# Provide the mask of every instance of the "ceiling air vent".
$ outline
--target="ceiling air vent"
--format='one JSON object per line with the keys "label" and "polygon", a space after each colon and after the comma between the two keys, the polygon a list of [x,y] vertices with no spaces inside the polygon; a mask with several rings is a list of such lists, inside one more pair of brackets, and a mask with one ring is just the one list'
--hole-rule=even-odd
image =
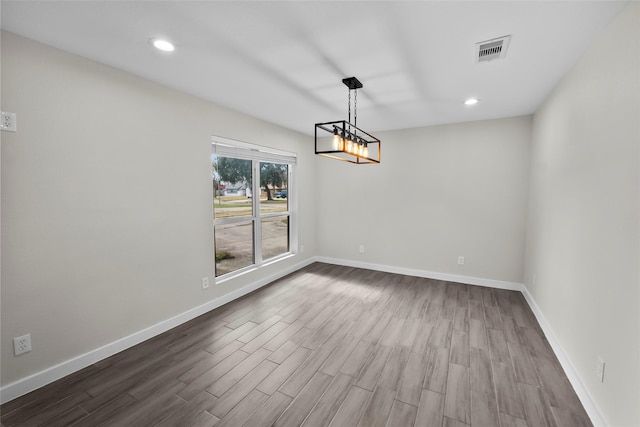
{"label": "ceiling air vent", "polygon": [[476,55],[475,62],[484,62],[496,59],[502,59],[506,54],[507,48],[508,48],[511,36],[510,35],[501,37],[476,43]]}

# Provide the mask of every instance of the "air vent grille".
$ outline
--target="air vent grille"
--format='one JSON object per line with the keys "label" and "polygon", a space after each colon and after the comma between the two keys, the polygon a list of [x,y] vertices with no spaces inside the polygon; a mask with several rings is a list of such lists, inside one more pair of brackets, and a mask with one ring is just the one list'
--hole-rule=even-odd
{"label": "air vent grille", "polygon": [[496,59],[501,59],[505,57],[507,49],[508,48],[511,36],[509,35],[476,43],[476,62],[484,62]]}

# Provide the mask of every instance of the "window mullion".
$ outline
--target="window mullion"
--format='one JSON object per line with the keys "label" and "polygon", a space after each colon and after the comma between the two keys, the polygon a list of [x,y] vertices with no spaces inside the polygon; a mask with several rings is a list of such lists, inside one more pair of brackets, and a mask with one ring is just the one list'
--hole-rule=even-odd
{"label": "window mullion", "polygon": [[253,174],[253,181],[252,185],[254,197],[253,198],[254,228],[254,249],[255,265],[261,265],[263,260],[262,257],[262,246],[261,242],[262,230],[261,232],[262,227],[260,215],[260,198],[261,194],[260,183],[260,160],[252,160]]}

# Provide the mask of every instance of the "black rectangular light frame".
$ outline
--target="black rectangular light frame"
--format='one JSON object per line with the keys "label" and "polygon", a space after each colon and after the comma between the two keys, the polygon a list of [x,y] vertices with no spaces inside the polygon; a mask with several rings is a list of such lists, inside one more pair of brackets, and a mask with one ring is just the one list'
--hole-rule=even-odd
{"label": "black rectangular light frame", "polygon": [[[356,164],[380,164],[381,144],[379,139],[360,129],[344,120],[333,121],[315,124],[315,154],[338,160]],[[361,143],[366,144],[369,153],[367,157],[346,151],[346,147],[342,150],[333,148],[330,141],[336,133],[342,136],[351,136],[357,138]],[[328,138],[324,143],[318,139]]]}

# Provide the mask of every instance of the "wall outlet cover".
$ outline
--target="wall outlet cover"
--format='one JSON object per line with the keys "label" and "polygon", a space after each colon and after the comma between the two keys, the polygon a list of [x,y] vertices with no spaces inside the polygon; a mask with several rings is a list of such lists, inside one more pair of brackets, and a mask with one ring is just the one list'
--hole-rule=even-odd
{"label": "wall outlet cover", "polygon": [[16,356],[29,352],[32,350],[31,344],[31,340],[30,333],[22,336],[13,338],[14,354]]}

